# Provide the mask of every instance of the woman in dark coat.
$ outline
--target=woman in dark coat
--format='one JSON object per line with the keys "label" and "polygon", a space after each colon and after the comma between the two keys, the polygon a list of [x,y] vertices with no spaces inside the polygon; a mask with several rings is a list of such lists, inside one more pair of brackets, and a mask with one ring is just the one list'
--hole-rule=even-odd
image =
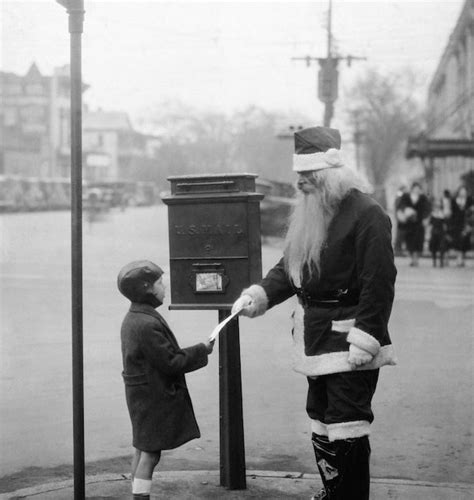
{"label": "woman in dark coat", "polygon": [[403,215],[405,227],[405,237],[407,249],[411,258],[410,266],[418,266],[418,259],[423,250],[425,235],[424,221],[429,215],[430,209],[428,199],[422,192],[420,184],[415,182],[411,187],[410,192],[403,195],[400,204],[399,210]]}
{"label": "woman in dark coat", "polygon": [[208,355],[212,352],[213,344],[208,342],[181,349],[163,317],[155,309],[164,302],[165,290],[162,280],[163,271],[150,261],[137,261],[129,264],[120,271],[118,278],[118,287],[121,293],[132,302],[130,309],[123,321],[121,331],[123,370],[127,404],[133,429],[133,445],[136,450],[132,466],[133,499],[149,499],[153,471],[160,459],[161,450],[172,449],[201,436],[195,417],[184,374],[206,366],[208,362]]}
{"label": "woman in dark coat", "polygon": [[457,263],[458,267],[463,267],[465,264],[465,254],[470,248],[470,239],[472,228],[469,223],[469,213],[474,200],[469,196],[465,186],[461,186],[453,197],[451,203],[451,210],[450,229],[449,231],[452,243],[452,247],[457,253]]}

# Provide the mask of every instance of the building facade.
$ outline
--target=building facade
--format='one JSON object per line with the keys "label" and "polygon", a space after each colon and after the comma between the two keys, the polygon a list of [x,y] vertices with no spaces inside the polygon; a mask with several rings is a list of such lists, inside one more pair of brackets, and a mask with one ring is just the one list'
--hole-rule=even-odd
{"label": "building facade", "polygon": [[437,67],[428,90],[426,130],[419,137],[410,139],[407,152],[407,157],[418,157],[424,164],[428,188],[434,196],[439,196],[444,189],[455,190],[462,182],[462,177],[474,170],[474,0],[465,0],[458,19]]}
{"label": "building facade", "polygon": [[96,181],[115,181],[119,180],[142,181],[154,181],[157,174],[156,151],[160,144],[160,138],[143,134],[134,129],[126,112],[97,110],[93,112],[85,112],[83,120],[83,141],[84,175],[87,180]]}
{"label": "building facade", "polygon": [[[0,175],[34,178],[70,178],[70,75],[69,66],[55,68],[51,76],[43,75],[34,62],[24,76],[0,71],[0,97],[2,104],[0,111]],[[134,129],[127,114],[123,112],[87,111],[85,106],[82,117],[83,133],[83,178],[87,181],[141,180],[152,181],[157,168],[155,157],[161,140],[157,137],[142,134]],[[83,92],[87,89],[88,85],[83,85]]]}
{"label": "building facade", "polygon": [[51,76],[42,75],[34,62],[24,76],[0,71],[0,95],[2,102],[0,117],[1,142],[0,147],[0,174],[32,177],[61,177],[69,175],[69,162],[70,132],[69,118],[70,114],[70,83],[68,66],[56,68]]}

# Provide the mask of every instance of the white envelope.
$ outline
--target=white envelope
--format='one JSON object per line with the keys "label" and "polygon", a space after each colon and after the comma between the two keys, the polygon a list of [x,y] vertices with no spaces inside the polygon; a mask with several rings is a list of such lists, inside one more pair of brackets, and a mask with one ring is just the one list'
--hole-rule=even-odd
{"label": "white envelope", "polygon": [[235,317],[241,312],[244,307],[242,307],[229,316],[223,321],[216,326],[213,330],[209,338],[209,341],[215,341],[220,331]]}

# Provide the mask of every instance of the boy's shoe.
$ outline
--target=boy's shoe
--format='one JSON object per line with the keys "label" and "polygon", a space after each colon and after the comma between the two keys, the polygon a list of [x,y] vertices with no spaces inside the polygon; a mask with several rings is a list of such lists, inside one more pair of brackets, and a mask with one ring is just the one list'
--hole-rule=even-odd
{"label": "boy's shoe", "polygon": [[328,498],[325,489],[321,489],[320,492],[312,496],[310,500],[327,500]]}
{"label": "boy's shoe", "polygon": [[139,494],[133,494],[133,500],[150,500],[150,495],[146,494],[145,495]]}

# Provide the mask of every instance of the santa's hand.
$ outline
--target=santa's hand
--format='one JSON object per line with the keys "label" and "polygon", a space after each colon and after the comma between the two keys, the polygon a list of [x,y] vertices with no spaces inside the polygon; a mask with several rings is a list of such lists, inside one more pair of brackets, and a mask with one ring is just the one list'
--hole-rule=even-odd
{"label": "santa's hand", "polygon": [[235,301],[233,305],[231,313],[233,314],[240,310],[240,315],[251,317],[254,313],[255,305],[254,307],[252,298],[248,295],[244,294]]}
{"label": "santa's hand", "polygon": [[370,353],[360,348],[353,344],[350,344],[348,362],[354,368],[364,365],[372,361],[374,356]]}

